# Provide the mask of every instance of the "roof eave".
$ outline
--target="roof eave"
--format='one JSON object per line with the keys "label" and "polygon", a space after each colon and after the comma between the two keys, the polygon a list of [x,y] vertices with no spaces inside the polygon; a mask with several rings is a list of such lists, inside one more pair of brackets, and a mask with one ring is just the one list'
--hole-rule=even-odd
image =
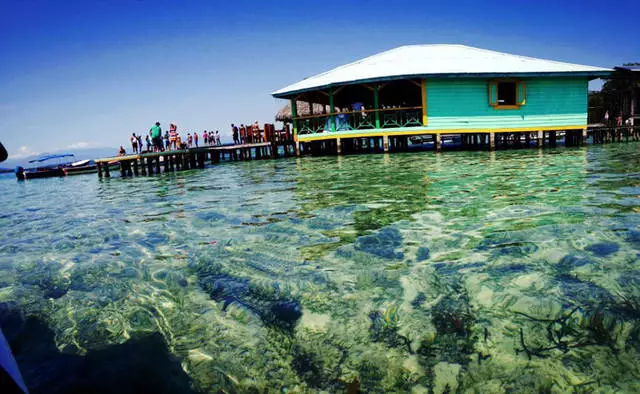
{"label": "roof eave", "polygon": [[536,72],[514,73],[454,73],[432,74],[421,74],[407,75],[389,76],[374,78],[354,80],[353,81],[333,83],[309,88],[284,91],[277,91],[272,93],[272,97],[286,99],[292,96],[312,91],[316,91],[332,87],[365,83],[381,82],[393,80],[419,78],[488,78],[511,77],[585,77],[592,79],[607,77],[611,75],[614,70],[604,69],[603,70],[585,71],[555,72]]}

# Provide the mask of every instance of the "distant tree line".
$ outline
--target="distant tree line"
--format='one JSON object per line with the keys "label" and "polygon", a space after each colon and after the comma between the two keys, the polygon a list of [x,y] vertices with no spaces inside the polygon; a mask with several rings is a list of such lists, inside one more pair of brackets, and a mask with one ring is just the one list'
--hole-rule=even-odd
{"label": "distant tree line", "polygon": [[[624,111],[629,109],[623,108],[623,98],[624,94],[640,88],[640,79],[632,73],[621,70],[615,70],[610,79],[606,79],[601,91],[593,91],[589,92],[588,101],[588,123],[598,123],[603,121],[606,112],[608,111],[610,121],[616,118],[622,111],[623,120],[631,115]],[[624,63],[623,66],[640,66],[640,62]]]}

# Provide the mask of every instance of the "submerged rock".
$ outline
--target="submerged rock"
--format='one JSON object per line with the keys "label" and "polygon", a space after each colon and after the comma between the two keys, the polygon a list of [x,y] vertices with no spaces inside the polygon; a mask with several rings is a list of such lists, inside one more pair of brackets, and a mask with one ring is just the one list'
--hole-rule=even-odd
{"label": "submerged rock", "polygon": [[404,254],[401,252],[397,252],[394,250],[402,245],[403,239],[401,233],[396,229],[391,227],[387,227],[376,233],[360,237],[356,240],[355,249],[388,259],[400,259],[404,258]]}
{"label": "submerged rock", "polygon": [[617,252],[620,248],[618,244],[611,242],[603,242],[601,243],[597,243],[588,246],[584,249],[590,252],[599,257],[606,257]]}
{"label": "submerged rock", "polygon": [[302,315],[302,309],[298,300],[283,298],[276,283],[272,289],[257,286],[253,284],[246,278],[239,278],[223,273],[200,275],[199,284],[210,296],[214,301],[223,302],[223,310],[232,304],[243,308],[258,316],[265,324],[287,330],[293,329]]}
{"label": "submerged rock", "polygon": [[566,255],[561,259],[556,268],[561,272],[565,273],[577,268],[594,263],[593,261],[587,258],[573,255]]}
{"label": "submerged rock", "polygon": [[579,305],[594,307],[605,304],[610,304],[614,301],[615,297],[607,290],[590,281],[585,281],[571,275],[563,274],[556,277],[560,282],[560,287],[566,297],[574,301]]}
{"label": "submerged rock", "polygon": [[42,318],[34,316],[23,316],[15,305],[0,304],[0,323],[20,368],[23,378],[31,393],[133,393],[194,393],[191,380],[181,367],[180,361],[169,352],[163,337],[158,332],[134,336],[125,343],[105,346],[97,350],[89,351],[85,355],[75,354],[69,351],[61,352],[56,343],[55,333]]}
{"label": "submerged rock", "polygon": [[430,258],[430,252],[429,248],[425,247],[419,247],[416,254],[416,259],[418,262],[426,260]]}

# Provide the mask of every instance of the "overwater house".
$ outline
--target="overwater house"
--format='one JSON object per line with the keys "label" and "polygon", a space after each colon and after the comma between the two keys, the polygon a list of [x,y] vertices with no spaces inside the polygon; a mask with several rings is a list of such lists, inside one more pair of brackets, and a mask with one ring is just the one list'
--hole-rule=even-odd
{"label": "overwater house", "polygon": [[[349,150],[363,143],[371,143],[384,149],[407,146],[409,136],[429,136],[439,150],[442,135],[460,135],[463,143],[484,144],[493,148],[495,139],[507,134],[522,133],[535,138],[555,137],[555,131],[564,131],[569,135],[586,136],[588,82],[593,79],[607,76],[611,73],[609,69],[527,57],[460,45],[412,45],[395,48],[302,80],[272,93],[275,98],[289,99],[290,116],[297,143],[317,147],[316,141],[323,141],[323,149]],[[286,107],[279,115],[280,120],[288,120]],[[303,102],[305,111],[299,111]]]}

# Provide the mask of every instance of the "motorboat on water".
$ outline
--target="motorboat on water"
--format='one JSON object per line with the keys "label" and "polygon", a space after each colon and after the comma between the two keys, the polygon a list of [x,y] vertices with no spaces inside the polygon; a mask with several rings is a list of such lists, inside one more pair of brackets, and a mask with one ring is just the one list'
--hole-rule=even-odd
{"label": "motorboat on water", "polygon": [[40,165],[34,168],[30,168],[26,169],[20,166],[16,167],[15,174],[18,180],[32,179],[39,178],[58,177],[65,176],[65,173],[63,169],[64,165],[61,160],[68,157],[72,157],[75,155],[69,153],[65,154],[48,155],[29,161],[29,163],[44,163],[51,160],[58,160],[58,164],[48,165]]}

